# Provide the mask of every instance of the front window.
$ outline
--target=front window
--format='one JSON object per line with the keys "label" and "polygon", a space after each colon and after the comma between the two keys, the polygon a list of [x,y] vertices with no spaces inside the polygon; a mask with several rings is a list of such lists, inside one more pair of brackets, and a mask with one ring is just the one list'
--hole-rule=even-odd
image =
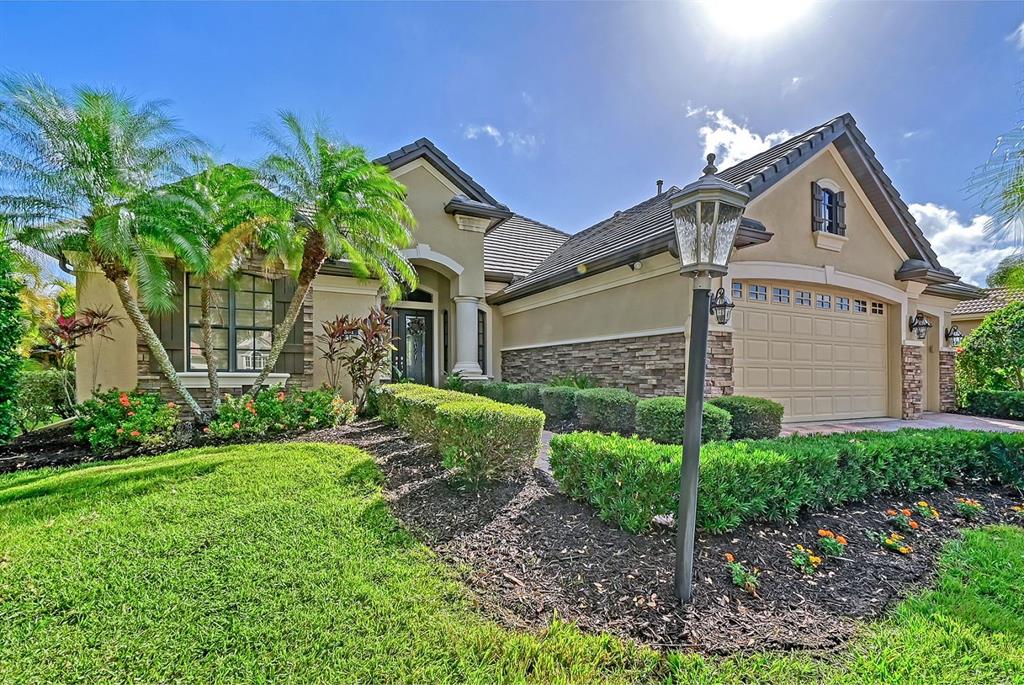
{"label": "front window", "polygon": [[[272,340],[273,318],[273,281],[248,275],[241,275],[233,289],[219,283],[214,289],[211,304],[211,319],[215,352],[220,371],[253,371],[262,369],[269,355]],[[199,285],[190,275],[188,283],[188,366],[190,370],[206,370],[206,362],[202,354],[203,337],[201,327],[201,293]]]}
{"label": "front window", "polygon": [[486,361],[486,312],[478,309],[477,314],[477,329],[478,363],[481,369],[482,373],[487,374]]}
{"label": "front window", "polygon": [[822,219],[822,226],[824,231],[835,234],[840,234],[838,216],[838,193],[828,188],[822,188],[820,215]]}

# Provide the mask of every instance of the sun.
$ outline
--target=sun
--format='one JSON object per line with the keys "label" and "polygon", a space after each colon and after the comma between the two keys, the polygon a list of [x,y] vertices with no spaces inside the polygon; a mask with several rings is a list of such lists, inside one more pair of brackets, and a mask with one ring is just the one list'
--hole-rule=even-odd
{"label": "sun", "polygon": [[718,31],[728,32],[740,39],[762,37],[775,33],[794,23],[810,10],[813,0],[708,0],[700,4],[708,18]]}

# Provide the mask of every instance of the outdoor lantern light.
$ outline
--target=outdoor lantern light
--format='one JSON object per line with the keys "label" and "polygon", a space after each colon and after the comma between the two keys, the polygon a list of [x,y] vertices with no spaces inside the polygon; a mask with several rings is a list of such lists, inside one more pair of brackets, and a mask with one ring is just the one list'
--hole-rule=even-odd
{"label": "outdoor lantern light", "polygon": [[954,347],[958,347],[965,337],[963,333],[959,331],[958,326],[954,325],[945,331],[945,339]]}
{"label": "outdoor lantern light", "polygon": [[731,317],[732,310],[736,305],[729,300],[725,293],[725,289],[720,287],[711,301],[710,308],[710,313],[714,315],[718,324],[724,326],[728,324]]}
{"label": "outdoor lantern light", "polygon": [[933,325],[929,322],[928,322],[923,313],[918,312],[915,317],[910,319],[910,330],[916,334],[917,339],[922,340],[926,339],[929,330]]}
{"label": "outdoor lantern light", "polygon": [[709,153],[703,177],[681,189],[672,199],[672,208],[682,273],[692,273],[706,275],[721,275],[727,272],[727,265],[747,201],[749,196],[734,185],[716,176],[715,155]]}
{"label": "outdoor lantern light", "polygon": [[672,207],[681,273],[693,277],[690,325],[687,331],[686,402],[683,426],[683,456],[681,470],[679,506],[677,516],[675,590],[682,603],[689,602],[692,596],[693,558],[706,359],[707,355],[709,316],[713,311],[719,324],[727,324],[733,305],[726,297],[724,289],[718,289],[713,305],[709,297],[712,276],[725,275],[735,239],[749,196],[730,183],[716,176],[715,155],[709,153],[703,177],[672,195]]}

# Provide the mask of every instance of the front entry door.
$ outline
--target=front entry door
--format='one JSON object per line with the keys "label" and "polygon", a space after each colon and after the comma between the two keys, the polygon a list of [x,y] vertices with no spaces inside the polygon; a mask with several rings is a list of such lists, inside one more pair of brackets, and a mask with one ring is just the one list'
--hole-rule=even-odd
{"label": "front entry door", "polygon": [[397,349],[393,354],[393,380],[406,379],[417,383],[433,385],[433,312],[425,310],[397,309],[393,311],[393,332]]}

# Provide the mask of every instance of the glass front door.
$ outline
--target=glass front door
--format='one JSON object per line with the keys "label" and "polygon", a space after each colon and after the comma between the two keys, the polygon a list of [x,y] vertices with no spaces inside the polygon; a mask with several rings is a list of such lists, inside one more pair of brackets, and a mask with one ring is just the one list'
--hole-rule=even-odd
{"label": "glass front door", "polygon": [[433,312],[423,310],[398,309],[393,312],[393,323],[396,349],[393,355],[393,380],[406,379],[417,383],[433,385]]}

